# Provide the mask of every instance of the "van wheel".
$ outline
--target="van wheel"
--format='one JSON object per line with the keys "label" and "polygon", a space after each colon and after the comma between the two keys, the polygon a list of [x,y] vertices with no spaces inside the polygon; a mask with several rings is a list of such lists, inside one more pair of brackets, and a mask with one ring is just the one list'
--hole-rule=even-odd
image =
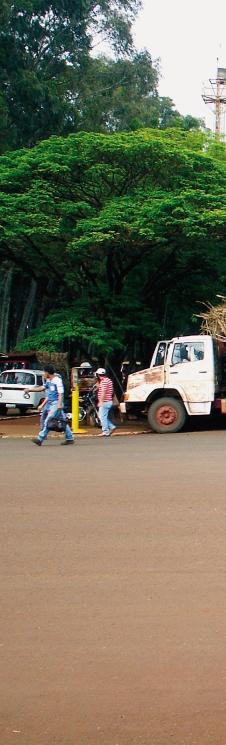
{"label": "van wheel", "polygon": [[181,430],[186,420],[186,412],[182,403],[177,398],[163,397],[153,402],[150,406],[148,412],[148,421],[153,431],[160,433],[175,433]]}
{"label": "van wheel", "polygon": [[29,408],[24,406],[20,407],[19,406],[17,407],[20,413],[20,415],[26,415],[28,409]]}
{"label": "van wheel", "polygon": [[2,415],[6,415],[7,413],[7,409],[6,405],[2,404],[0,404],[0,414]]}

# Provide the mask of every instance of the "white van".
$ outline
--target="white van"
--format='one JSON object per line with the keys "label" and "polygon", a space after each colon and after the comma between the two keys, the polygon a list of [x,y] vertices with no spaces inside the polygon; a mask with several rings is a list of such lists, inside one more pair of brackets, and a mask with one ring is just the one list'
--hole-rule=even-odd
{"label": "white van", "polygon": [[44,391],[40,392],[26,392],[27,388],[44,385],[44,372],[41,370],[12,369],[3,371],[0,375],[0,414],[6,414],[8,408],[18,408],[21,414],[26,412],[28,408],[35,409],[43,400],[45,396]]}

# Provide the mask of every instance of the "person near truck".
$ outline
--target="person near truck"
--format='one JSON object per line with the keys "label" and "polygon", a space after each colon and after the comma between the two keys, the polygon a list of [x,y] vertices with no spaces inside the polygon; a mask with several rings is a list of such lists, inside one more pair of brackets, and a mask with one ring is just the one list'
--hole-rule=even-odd
{"label": "person near truck", "polygon": [[112,380],[107,376],[105,368],[98,368],[96,372],[96,376],[99,383],[98,386],[98,400],[99,416],[102,428],[102,432],[100,436],[109,437],[113,432],[117,428],[112,423],[109,416],[113,405],[113,397],[114,393],[113,384]]}
{"label": "person near truck", "polygon": [[[61,418],[65,420],[67,419],[63,410],[63,402],[64,388],[62,378],[56,373],[52,364],[46,364],[44,368],[45,382],[43,387],[45,391],[45,398],[38,408],[41,414],[41,429],[37,437],[32,440],[34,444],[41,446],[43,442],[48,436],[48,424],[49,420],[55,417],[60,413]],[[67,422],[65,432],[65,440],[60,444],[65,445],[74,444],[74,438],[69,424]]]}

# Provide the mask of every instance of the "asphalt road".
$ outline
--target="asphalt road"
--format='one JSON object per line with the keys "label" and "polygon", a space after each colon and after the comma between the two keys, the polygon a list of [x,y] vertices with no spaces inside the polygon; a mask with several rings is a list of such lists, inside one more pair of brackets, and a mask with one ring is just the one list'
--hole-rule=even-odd
{"label": "asphalt road", "polygon": [[61,449],[59,441],[51,440],[39,449],[28,440],[0,440],[1,496],[0,583],[1,587],[0,668],[0,745],[206,745],[226,745],[226,434],[223,430],[160,436],[148,435],[80,440],[75,446]]}

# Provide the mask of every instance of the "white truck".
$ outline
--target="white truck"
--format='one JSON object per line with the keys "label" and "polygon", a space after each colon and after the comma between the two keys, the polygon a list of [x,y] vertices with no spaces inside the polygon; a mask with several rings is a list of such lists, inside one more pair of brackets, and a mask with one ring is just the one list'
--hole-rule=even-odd
{"label": "white truck", "polygon": [[180,431],[185,423],[187,416],[210,415],[217,411],[222,414],[226,413],[226,341],[217,342],[213,337],[207,335],[178,336],[168,341],[158,341],[149,368],[135,373],[128,376],[127,387],[121,407],[121,413],[139,414],[141,412],[146,412],[151,429],[158,433],[174,433]]}

